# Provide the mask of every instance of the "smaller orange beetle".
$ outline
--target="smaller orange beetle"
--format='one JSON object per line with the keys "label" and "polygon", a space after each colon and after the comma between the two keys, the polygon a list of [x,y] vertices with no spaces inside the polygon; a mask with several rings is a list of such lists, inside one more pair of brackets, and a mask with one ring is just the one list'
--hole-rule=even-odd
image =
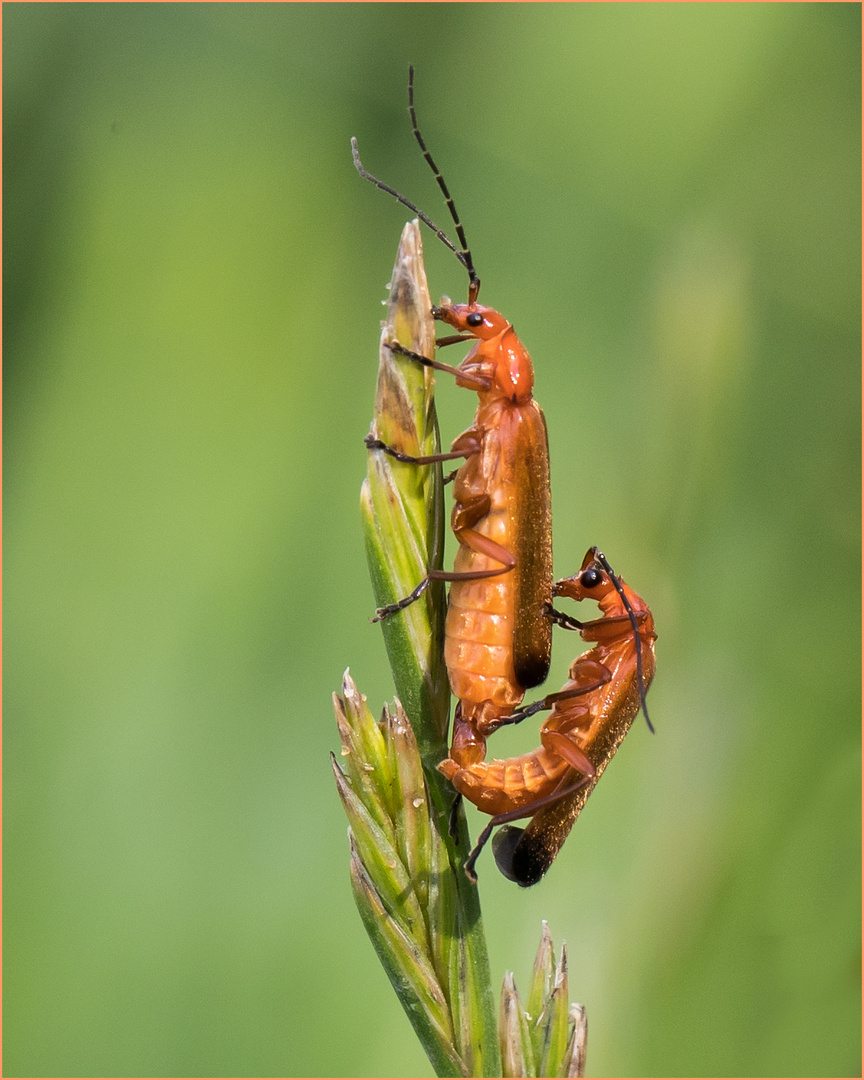
{"label": "smaller orange beetle", "polygon": [[554,611],[555,622],[579,630],[583,639],[596,645],[574,661],[563,689],[501,720],[499,724],[517,723],[538,711],[552,707],[552,712],[541,728],[541,747],[534,752],[503,760],[484,761],[485,740],[470,723],[455,726],[451,755],[437,766],[463,796],[492,816],[465,864],[466,873],[474,880],[474,863],[495,827],[520,818],[533,818],[526,830],[511,827],[499,833],[493,846],[499,870],[524,887],[538,882],[554,860],[582,807],[626,734],[641,705],[651,730],[644,697],[655,671],[655,633],[652,613],[645,602],[615,575],[604,555],[594,546],[587,553],[579,574],[556,583],[555,594],[578,600],[591,599],[599,604],[604,617],[584,624]]}

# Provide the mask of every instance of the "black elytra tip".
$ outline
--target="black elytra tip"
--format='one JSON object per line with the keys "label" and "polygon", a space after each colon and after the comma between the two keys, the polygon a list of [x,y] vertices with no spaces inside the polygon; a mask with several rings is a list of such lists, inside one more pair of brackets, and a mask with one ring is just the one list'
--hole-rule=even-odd
{"label": "black elytra tip", "polygon": [[524,888],[533,886],[541,880],[551,865],[548,854],[529,843],[521,844],[526,831],[519,826],[506,825],[501,827],[492,839],[492,850],[498,868],[505,877]]}

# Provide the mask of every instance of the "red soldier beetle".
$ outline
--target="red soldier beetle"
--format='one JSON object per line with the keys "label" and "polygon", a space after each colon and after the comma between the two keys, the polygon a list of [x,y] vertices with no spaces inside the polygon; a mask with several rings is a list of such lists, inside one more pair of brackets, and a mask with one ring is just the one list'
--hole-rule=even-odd
{"label": "red soldier beetle", "polygon": [[431,219],[399,193],[367,172],[360,161],[355,138],[351,143],[357,172],[413,211],[455,254],[469,274],[468,303],[455,305],[446,297],[431,312],[459,332],[436,340],[441,347],[468,340],[474,345],[458,367],[452,367],[408,351],[395,342],[389,348],[407,358],[455,376],[457,385],[476,391],[479,399],[473,426],[454,441],[450,452],[414,458],[370,436],[366,446],[415,465],[465,458],[455,475],[452,529],[460,545],[452,572],[432,569],[407,598],[377,611],[376,620],[395,614],[420,597],[432,579],[451,582],[445,633],[445,657],[452,690],[459,700],[455,721],[484,739],[522,702],[526,689],[541,684],[548,673],[551,649],[552,564],[548,440],[544,415],[532,396],[534,367],[511,324],[498,312],[477,303],[480,284],[453,199],[419,132],[413,100],[413,67],[409,71],[409,110],[414,134],[444,196],[462,246],[460,251]]}
{"label": "red soldier beetle", "polygon": [[541,729],[541,748],[511,759],[484,761],[485,741],[467,725],[455,725],[451,756],[437,767],[467,799],[492,816],[465,864],[466,873],[475,881],[474,863],[494,828],[520,818],[533,818],[525,831],[511,826],[498,833],[492,846],[500,871],[524,887],[535,884],[548,870],[590,794],[626,734],[641,705],[651,731],[644,697],[655,671],[654,620],[648,605],[616,576],[602,553],[591,547],[578,574],[555,584],[555,594],[577,600],[592,599],[599,605],[604,617],[584,624],[554,611],[555,622],[578,629],[583,639],[596,645],[574,661],[564,688],[510,716],[500,718],[498,724],[519,722],[538,710],[553,708]]}

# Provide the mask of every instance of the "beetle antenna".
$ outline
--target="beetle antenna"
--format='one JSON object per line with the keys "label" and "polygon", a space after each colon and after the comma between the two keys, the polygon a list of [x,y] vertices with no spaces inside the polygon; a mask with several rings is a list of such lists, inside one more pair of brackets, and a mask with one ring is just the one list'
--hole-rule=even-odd
{"label": "beetle antenna", "polygon": [[414,103],[414,67],[410,64],[408,89],[409,97],[409,110],[414,134],[426,161],[430,167],[443,194],[449,211],[454,222],[458,238],[462,246],[461,252],[456,252],[469,274],[469,303],[474,303],[479,293],[480,281],[475,269],[463,226],[460,219],[452,197],[441,173],[434,161],[421,134],[417,120]]}
{"label": "beetle antenna", "polygon": [[480,281],[473,264],[471,253],[468,248],[464,230],[456,210],[455,205],[443,178],[425,144],[417,123],[413,97],[413,80],[414,70],[412,64],[409,68],[409,110],[414,134],[426,160],[433,172],[445,198],[450,213],[456,227],[458,238],[462,246],[461,250],[454,245],[444,231],[438,227],[432,219],[399,192],[374,176],[365,169],[360,160],[356,137],[351,138],[352,155],[355,167],[362,177],[390,195],[418,216],[455,255],[468,272],[469,278],[469,304],[474,304],[479,293]]}
{"label": "beetle antenna", "polygon": [[432,219],[400,193],[371,174],[363,167],[359,155],[356,137],[351,137],[352,154],[355,167],[361,176],[392,196],[418,216],[457,257],[466,269],[471,273],[464,255],[449,239],[445,233],[436,225]]}
{"label": "beetle antenna", "polygon": [[634,632],[638,686],[642,711],[651,733],[655,733],[654,727],[650,719],[647,708],[645,687],[642,664],[641,638],[638,627],[635,614],[617,576],[603,553],[598,550],[596,557],[608,574],[626,609]]}

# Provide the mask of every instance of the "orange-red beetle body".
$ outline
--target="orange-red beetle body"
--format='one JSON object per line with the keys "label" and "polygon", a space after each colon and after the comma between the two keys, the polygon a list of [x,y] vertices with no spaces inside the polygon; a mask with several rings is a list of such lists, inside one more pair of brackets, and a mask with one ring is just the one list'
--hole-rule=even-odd
{"label": "orange-red beetle body", "polygon": [[351,144],[357,172],[415,212],[456,255],[469,274],[468,304],[453,304],[446,296],[431,314],[451,326],[457,333],[437,340],[438,347],[470,341],[473,347],[459,366],[454,368],[391,344],[392,351],[456,376],[457,384],[477,392],[479,400],[473,426],[455,440],[450,453],[413,458],[371,437],[366,440],[370,449],[383,451],[403,461],[421,464],[463,457],[467,459],[456,475],[452,527],[459,544],[453,571],[427,570],[427,576],[409,596],[378,611],[378,619],[390,616],[418,598],[432,579],[451,581],[446,631],[445,659],[460,718],[485,738],[522,700],[527,689],[543,682],[548,672],[551,649],[551,622],[547,609],[552,597],[552,569],[548,439],[545,418],[532,396],[534,374],[530,357],[509,322],[495,310],[477,303],[480,284],[450,193],[421,136],[413,106],[413,67],[409,74],[409,108],[414,134],[446,200],[462,247],[461,252],[426,214],[395,190],[365,171],[354,139]]}
{"label": "orange-red beetle body", "polygon": [[[456,383],[477,390],[479,401],[473,427],[457,438],[452,447],[468,455],[455,477],[452,528],[460,544],[452,576],[446,625],[445,656],[452,691],[459,700],[462,717],[485,735],[495,729],[497,718],[511,713],[522,700],[526,689],[541,684],[549,670],[552,623],[545,609],[552,597],[551,517],[547,431],[542,411],[532,397],[533,373],[530,357],[511,326],[499,313],[476,304],[453,305],[446,301],[433,312],[456,329],[470,331],[480,339],[459,367]],[[468,322],[476,314],[482,315],[482,324]]]}
{"label": "orange-red beetle body", "polygon": [[[485,742],[471,726],[455,724],[451,757],[437,766],[462,795],[493,817],[469,860],[468,871],[494,826],[521,817],[533,817],[527,830],[510,829],[496,838],[496,859],[503,873],[524,885],[534,884],[548,869],[587,799],[630,727],[655,672],[654,621],[648,605],[619,578],[619,583],[632,612],[633,619],[609,574],[590,549],[579,574],[556,584],[555,593],[575,600],[594,599],[600,607],[604,617],[580,626],[583,639],[596,645],[573,662],[568,681],[559,693],[550,695],[539,705],[554,708],[541,729],[541,748],[530,753],[504,760],[484,761]],[[633,625],[638,627],[639,649]]]}

